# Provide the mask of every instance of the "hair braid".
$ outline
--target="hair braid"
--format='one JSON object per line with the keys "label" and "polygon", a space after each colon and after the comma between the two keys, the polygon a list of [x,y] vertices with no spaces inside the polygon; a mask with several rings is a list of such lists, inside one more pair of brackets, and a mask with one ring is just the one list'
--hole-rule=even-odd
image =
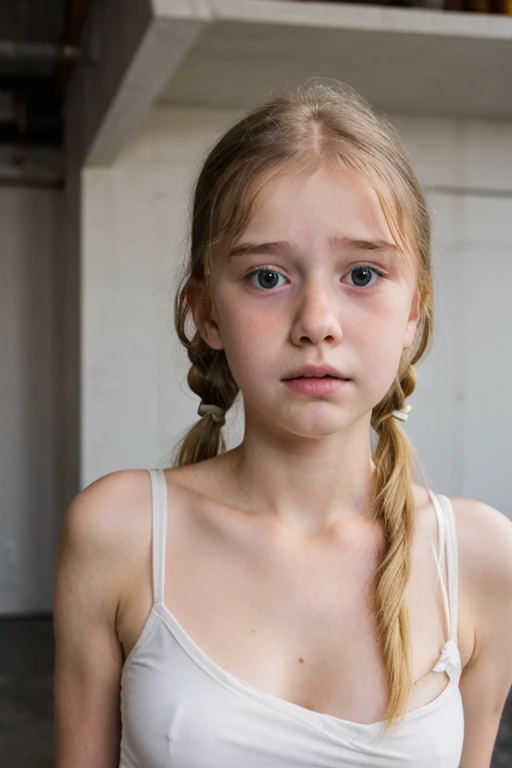
{"label": "hair braid", "polygon": [[[392,712],[402,713],[394,720],[397,727],[403,719],[410,691],[411,667],[409,618],[405,594],[411,571],[411,544],[414,530],[415,512],[415,502],[412,489],[412,462],[415,452],[406,433],[396,419],[391,417],[392,411],[403,407],[406,398],[415,390],[416,376],[412,364],[405,363],[407,367],[402,375],[398,374],[394,384],[385,397],[372,411],[372,425],[379,438],[373,457],[376,475],[374,509],[376,518],[383,526],[384,542],[381,561],[374,575],[374,604],[376,627],[380,639],[389,688],[389,696],[386,717]],[[392,723],[388,719],[382,737],[389,729]]]}
{"label": "hair braid", "polygon": [[[188,386],[205,403],[218,405],[225,413],[232,406],[239,390],[238,386],[232,376],[224,351],[212,349],[196,330],[191,341],[186,334],[184,326],[187,314],[186,307],[181,294],[185,295],[187,286],[186,284],[177,295],[175,303],[175,322],[179,338],[186,348],[191,365],[187,377]],[[178,442],[179,451],[173,462],[173,466],[182,466],[202,461],[222,453],[227,449],[221,430],[222,425],[207,414],[197,421]]]}

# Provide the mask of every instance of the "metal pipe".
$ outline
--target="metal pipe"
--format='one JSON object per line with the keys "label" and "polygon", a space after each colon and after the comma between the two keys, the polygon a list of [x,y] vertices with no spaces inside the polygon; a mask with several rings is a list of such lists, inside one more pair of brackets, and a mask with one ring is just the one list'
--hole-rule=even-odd
{"label": "metal pipe", "polygon": [[58,45],[34,43],[22,43],[7,41],[0,41],[0,59],[16,61],[55,61],[70,60],[75,61],[80,59],[81,53],[80,48],[67,45]]}

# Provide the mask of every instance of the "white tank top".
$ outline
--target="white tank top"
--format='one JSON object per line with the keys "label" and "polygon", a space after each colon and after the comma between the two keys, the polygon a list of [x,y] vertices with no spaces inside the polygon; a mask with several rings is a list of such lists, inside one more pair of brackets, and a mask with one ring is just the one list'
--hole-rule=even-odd
{"label": "white tank top", "polygon": [[[407,713],[401,727],[377,743],[385,721],[363,724],[316,712],[265,692],[226,671],[206,655],[192,640],[164,604],[164,584],[167,514],[167,487],[163,470],[150,470],[153,499],[152,538],[154,603],[140,636],[125,660],[121,682],[121,707],[122,729],[119,768],[350,768],[458,768],[461,756],[464,732],[464,714],[459,686],[461,663],[457,642],[457,548],[453,511],[449,498],[429,492],[437,513],[439,542],[438,557],[431,543],[439,574],[450,635],[433,670],[447,672],[450,681],[438,697],[421,708]],[[448,593],[444,584],[447,570]]]}

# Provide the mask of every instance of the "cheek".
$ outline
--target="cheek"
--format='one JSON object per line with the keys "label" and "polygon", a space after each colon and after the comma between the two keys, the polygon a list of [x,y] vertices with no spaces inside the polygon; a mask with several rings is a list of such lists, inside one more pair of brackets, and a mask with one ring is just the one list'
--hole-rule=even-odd
{"label": "cheek", "polygon": [[278,329],[286,329],[286,323],[276,319],[275,311],[264,312],[260,310],[252,312],[247,304],[241,312],[239,305],[225,303],[218,321],[225,353],[233,375],[235,379],[251,377],[262,373],[267,366],[280,371],[279,362],[286,339],[278,333]]}
{"label": "cheek", "polygon": [[372,311],[363,313],[351,325],[345,322],[345,341],[359,357],[362,373],[366,370],[370,380],[380,389],[385,386],[385,392],[391,385],[398,368],[403,349],[402,347],[404,336],[405,323],[397,312],[397,308],[381,307],[375,307]]}
{"label": "cheek", "polygon": [[283,322],[276,315],[275,309],[269,308],[267,312],[263,309],[252,310],[250,304],[246,302],[243,306],[233,303],[224,305],[221,316],[219,316],[219,325],[223,340],[229,340],[234,343],[245,343],[247,339],[258,340],[265,340],[272,328],[284,327]]}

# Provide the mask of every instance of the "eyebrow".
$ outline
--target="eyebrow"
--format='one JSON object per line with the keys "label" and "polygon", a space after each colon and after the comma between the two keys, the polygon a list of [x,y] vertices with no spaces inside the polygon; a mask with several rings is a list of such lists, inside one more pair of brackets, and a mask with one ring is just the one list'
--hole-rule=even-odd
{"label": "eyebrow", "polygon": [[[389,251],[398,253],[399,249],[396,244],[388,242],[384,240],[359,240],[346,237],[342,238],[337,237],[329,239],[332,246],[340,246],[349,250],[373,251],[384,252]],[[258,244],[249,242],[241,243],[233,247],[228,256],[229,259],[250,254],[260,254],[277,253],[283,250],[294,250],[288,241],[275,241],[277,242],[261,243]]]}

